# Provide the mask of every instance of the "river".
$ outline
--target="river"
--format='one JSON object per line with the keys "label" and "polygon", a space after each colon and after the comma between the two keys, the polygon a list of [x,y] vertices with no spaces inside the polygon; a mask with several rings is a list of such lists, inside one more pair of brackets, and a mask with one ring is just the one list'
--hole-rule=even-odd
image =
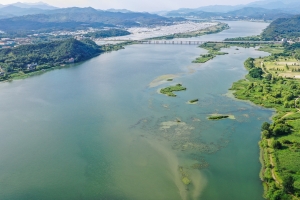
{"label": "river", "polygon": [[[53,71],[34,77],[0,84],[0,200],[37,200],[44,199],[69,200],[92,199],[115,200],[202,199],[207,200],[262,199],[263,188],[258,176],[260,168],[258,142],[260,138],[260,125],[269,119],[273,112],[243,101],[238,101],[226,95],[233,82],[243,78],[247,72],[242,65],[246,58],[269,55],[251,48],[231,48],[222,50],[230,54],[219,56],[204,64],[192,64],[191,61],[207,51],[192,45],[131,45],[122,50],[104,54],[83,63],[71,67]],[[232,28],[219,33],[200,37],[196,40],[220,40],[230,37],[257,35],[268,25],[264,23],[246,22],[227,22]],[[173,84],[182,83],[188,90],[175,93],[179,96],[173,98],[158,94],[157,89]],[[155,87],[149,87],[150,82],[164,74],[173,74],[176,78],[171,82],[165,82]],[[226,119],[218,121],[208,121],[207,117],[215,113],[232,115],[236,119]],[[185,102],[196,98],[200,99],[196,105],[190,105]],[[184,185],[182,179],[191,181],[189,185]]]}

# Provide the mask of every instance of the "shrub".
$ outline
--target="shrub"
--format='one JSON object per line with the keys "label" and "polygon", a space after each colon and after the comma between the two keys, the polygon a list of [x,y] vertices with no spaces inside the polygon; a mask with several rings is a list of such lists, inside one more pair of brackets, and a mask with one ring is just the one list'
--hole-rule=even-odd
{"label": "shrub", "polygon": [[275,125],[275,126],[273,130],[273,135],[277,136],[281,135],[285,135],[290,133],[291,131],[291,129],[288,125],[284,124],[279,124]]}
{"label": "shrub", "polygon": [[271,137],[272,135],[268,130],[264,130],[262,133],[263,137],[267,138],[267,139]]}
{"label": "shrub", "polygon": [[294,181],[295,181],[293,177],[289,175],[287,177],[286,175],[283,179],[283,188],[284,192],[289,193],[293,193],[295,189],[294,188]]}
{"label": "shrub", "polygon": [[276,140],[272,142],[272,147],[275,149],[281,149],[282,148],[282,144],[278,141]]}

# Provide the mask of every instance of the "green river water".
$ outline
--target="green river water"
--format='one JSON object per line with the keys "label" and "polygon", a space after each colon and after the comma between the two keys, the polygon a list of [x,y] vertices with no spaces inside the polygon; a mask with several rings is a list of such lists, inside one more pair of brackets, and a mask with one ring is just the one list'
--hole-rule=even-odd
{"label": "green river water", "polygon": [[[219,56],[204,64],[192,64],[191,61],[206,50],[190,45],[132,45],[123,50],[104,54],[81,64],[68,68],[53,71],[27,79],[0,84],[0,200],[79,200],[83,199],[92,200],[181,200],[199,199],[210,200],[251,200],[262,199],[263,188],[259,178],[260,167],[258,142],[260,138],[260,127],[263,122],[268,120],[273,112],[242,101],[238,101],[226,95],[233,82],[243,78],[246,73],[242,63],[249,57],[260,57],[268,54],[254,49],[235,48],[223,49],[229,55]],[[232,28],[221,33],[194,38],[198,40],[220,40],[224,38],[259,34],[268,24],[249,22],[228,22]],[[157,93],[159,88],[178,83],[188,88],[185,92],[177,92],[177,98],[168,97]],[[165,82],[155,87],[149,87],[150,82],[164,74],[173,74],[177,76],[172,82]],[[234,115],[235,119],[226,119],[218,121],[210,121],[206,118],[214,113]],[[194,98],[199,98],[198,104],[192,105],[185,103]],[[182,181],[185,177],[192,182],[185,186]]]}

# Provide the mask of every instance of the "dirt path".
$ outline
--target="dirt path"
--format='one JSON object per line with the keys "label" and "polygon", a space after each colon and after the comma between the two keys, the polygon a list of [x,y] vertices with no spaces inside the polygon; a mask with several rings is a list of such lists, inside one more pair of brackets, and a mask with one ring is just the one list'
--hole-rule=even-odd
{"label": "dirt path", "polygon": [[281,119],[283,119],[288,116],[294,114],[293,112],[288,112],[287,114],[281,117]]}
{"label": "dirt path", "polygon": [[264,64],[264,62],[261,62],[261,68],[266,75],[268,73],[263,66]]}
{"label": "dirt path", "polygon": [[[280,185],[280,183],[277,179],[275,175],[275,170],[273,167],[271,170],[272,176],[275,182],[279,185]],[[271,153],[269,157],[271,165],[274,166],[275,166],[273,160]],[[270,139],[266,140],[268,141],[268,146],[271,146],[271,140]]]}

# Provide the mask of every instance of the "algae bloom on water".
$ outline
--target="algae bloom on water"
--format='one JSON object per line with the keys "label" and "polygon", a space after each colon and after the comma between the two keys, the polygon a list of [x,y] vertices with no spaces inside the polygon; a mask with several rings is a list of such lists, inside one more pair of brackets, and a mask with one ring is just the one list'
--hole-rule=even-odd
{"label": "algae bloom on water", "polygon": [[160,90],[160,93],[167,95],[168,96],[175,97],[178,95],[176,95],[172,92],[177,91],[182,91],[187,89],[181,85],[183,84],[178,84],[174,86],[171,86],[164,88]]}

